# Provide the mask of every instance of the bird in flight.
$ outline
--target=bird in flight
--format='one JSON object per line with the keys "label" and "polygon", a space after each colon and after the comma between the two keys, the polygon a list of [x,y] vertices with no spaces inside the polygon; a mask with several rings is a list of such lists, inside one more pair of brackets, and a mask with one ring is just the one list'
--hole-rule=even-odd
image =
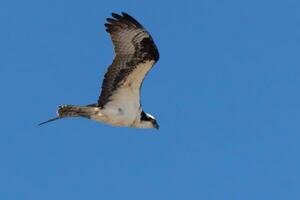
{"label": "bird in flight", "polygon": [[68,117],[82,117],[112,125],[139,128],[159,128],[157,121],[153,116],[143,111],[140,101],[140,92],[141,86],[146,75],[153,66],[159,60],[159,53],[155,44],[151,36],[138,21],[123,11],[121,15],[112,13],[112,18],[107,18],[107,23],[105,23],[106,30],[110,35],[114,48],[115,56],[104,77],[102,84],[102,90],[97,103],[84,106],[67,105],[59,106],[57,112],[57,116],[39,124],[40,125],[56,120]]}

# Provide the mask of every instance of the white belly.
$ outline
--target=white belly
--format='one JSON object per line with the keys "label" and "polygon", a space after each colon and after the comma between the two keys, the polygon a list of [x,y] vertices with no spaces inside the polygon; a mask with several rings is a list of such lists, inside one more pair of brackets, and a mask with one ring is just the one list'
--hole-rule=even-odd
{"label": "white belly", "polygon": [[135,110],[136,109],[132,110],[127,108],[126,110],[111,108],[107,108],[102,110],[101,110],[96,114],[90,117],[91,119],[108,124],[118,126],[131,126],[134,122],[136,120],[137,114]]}
{"label": "white belly", "polygon": [[151,68],[154,62],[155,61],[147,61],[147,62],[139,64],[131,73],[128,77],[121,82],[118,89],[114,91],[112,95],[109,100],[96,116],[91,117],[92,119],[103,122],[109,124],[119,126],[131,126],[139,118],[139,114],[141,109],[140,100],[140,86],[144,78],[144,77]]}

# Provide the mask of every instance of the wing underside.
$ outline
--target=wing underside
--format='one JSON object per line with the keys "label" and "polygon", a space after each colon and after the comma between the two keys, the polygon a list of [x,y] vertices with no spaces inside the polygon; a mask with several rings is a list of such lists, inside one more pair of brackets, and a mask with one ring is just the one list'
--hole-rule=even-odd
{"label": "wing underside", "polygon": [[122,107],[130,106],[135,103],[135,107],[139,106],[140,98],[140,88],[144,78],[148,72],[159,58],[159,54],[155,44],[149,33],[143,28],[141,24],[128,14],[124,13],[120,15],[112,13],[112,18],[107,18],[106,31],[110,34],[114,47],[115,53],[115,57],[112,63],[109,67],[102,84],[102,90],[98,102],[98,106],[103,108],[107,105],[113,106],[111,105]]}

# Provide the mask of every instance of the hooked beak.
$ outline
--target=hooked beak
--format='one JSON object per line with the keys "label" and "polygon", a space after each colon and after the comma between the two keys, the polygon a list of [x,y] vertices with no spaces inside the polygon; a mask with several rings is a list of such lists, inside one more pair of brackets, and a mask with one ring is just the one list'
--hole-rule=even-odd
{"label": "hooked beak", "polygon": [[159,130],[159,126],[156,122],[154,125],[155,130],[156,129]]}

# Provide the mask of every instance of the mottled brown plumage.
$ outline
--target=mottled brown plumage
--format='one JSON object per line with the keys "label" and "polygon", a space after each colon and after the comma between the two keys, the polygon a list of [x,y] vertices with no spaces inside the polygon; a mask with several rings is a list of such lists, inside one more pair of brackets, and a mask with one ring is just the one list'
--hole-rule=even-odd
{"label": "mottled brown plumage", "polygon": [[114,47],[115,53],[115,57],[107,72],[104,77],[101,93],[97,103],[84,106],[67,105],[59,107],[57,111],[57,117],[48,120],[39,124],[41,125],[56,120],[69,117],[82,117],[116,126],[123,126],[139,128],[154,128],[158,129],[158,125],[155,118],[151,115],[143,111],[140,101],[140,89],[145,76],[159,59],[159,54],[157,49],[150,34],[144,29],[142,25],[129,15],[125,13],[121,15],[113,13],[111,18],[107,18],[106,31],[110,34]]}
{"label": "mottled brown plumage", "polygon": [[105,75],[102,86],[102,90],[98,102],[98,106],[102,108],[109,102],[110,98],[123,82],[126,81],[126,77],[141,63],[153,60],[154,64],[159,58],[159,54],[151,36],[143,27],[139,22],[129,15],[123,12],[121,16],[112,12],[112,16],[115,19],[107,18],[107,22],[109,22],[104,25],[108,28],[106,30],[110,35],[114,46],[115,52],[115,57],[106,74]]}

